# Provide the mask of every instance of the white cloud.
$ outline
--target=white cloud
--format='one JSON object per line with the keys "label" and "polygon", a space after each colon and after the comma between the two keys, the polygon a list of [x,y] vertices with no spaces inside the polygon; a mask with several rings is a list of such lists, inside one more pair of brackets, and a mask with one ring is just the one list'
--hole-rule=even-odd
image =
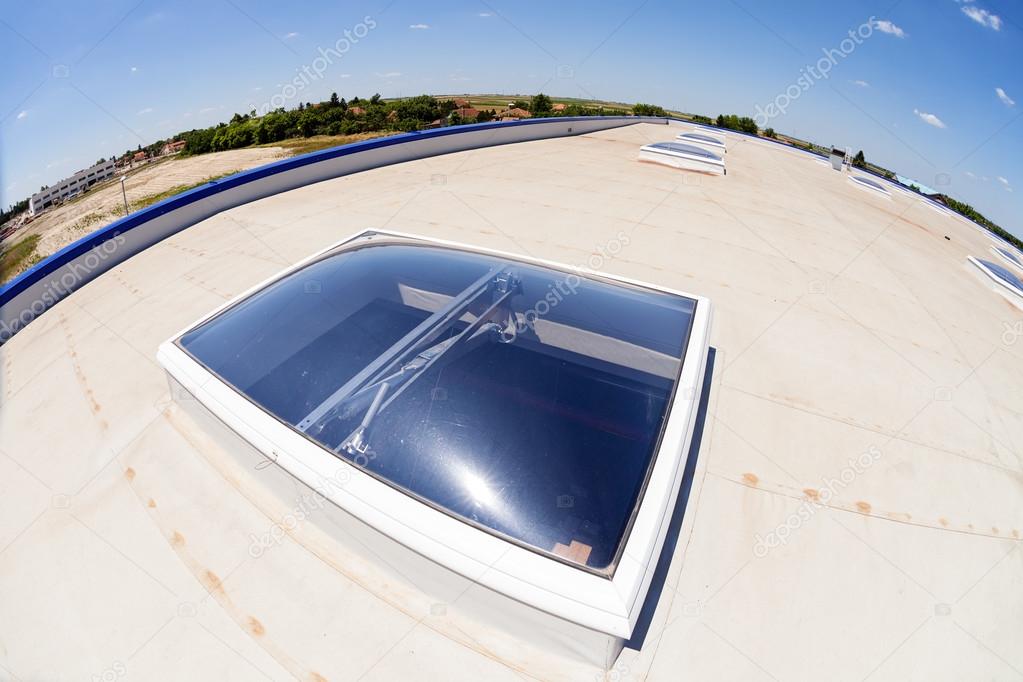
{"label": "white cloud", "polygon": [[343,74],[339,74],[338,77],[343,79],[350,78],[351,76],[351,74],[347,73],[341,73]]}
{"label": "white cloud", "polygon": [[150,107],[146,107],[137,112],[137,115],[145,115],[153,112],[155,110],[154,109]]}
{"label": "white cloud", "polygon": [[479,17],[484,18],[492,17],[494,13],[490,12],[480,12],[478,15]]}
{"label": "white cloud", "polygon": [[947,127],[945,123],[940,118],[933,114],[914,109],[914,113],[924,122],[934,127],[943,129]]}
{"label": "white cloud", "polygon": [[199,110],[198,113],[201,114],[209,113],[217,110],[223,108],[223,105],[218,105],[220,106],[205,107]]}
{"label": "white cloud", "polygon": [[408,28],[415,30],[425,30],[430,28],[429,24],[420,23],[415,24],[411,24]]}
{"label": "white cloud", "polygon": [[282,37],[286,40],[290,40],[295,38],[301,35],[297,32],[289,32]]}
{"label": "white cloud", "polygon": [[379,78],[394,78],[402,76],[401,72],[393,71],[392,72],[378,73],[374,74]]}
{"label": "white cloud", "polygon": [[997,31],[1001,29],[1002,24],[1002,20],[999,16],[989,12],[987,10],[970,5],[964,5],[961,9],[963,13],[978,24],[991,28]]}
{"label": "white cloud", "polygon": [[873,24],[873,28],[887,34],[893,35],[899,38],[904,38],[906,34],[904,30],[889,20],[875,20]]}
{"label": "white cloud", "polygon": [[851,83],[860,87],[865,87],[863,88],[869,87],[869,83],[867,81],[863,80],[852,80]]}
{"label": "white cloud", "polygon": [[976,177],[974,173],[970,171],[964,171],[966,172],[964,174],[968,177],[972,179],[976,179]]}
{"label": "white cloud", "polygon": [[138,67],[134,66],[131,66],[130,69],[131,72],[134,73],[138,71]]}
{"label": "white cloud", "polygon": [[23,110],[18,113],[16,117],[18,120],[22,120],[28,117],[28,110]]}
{"label": "white cloud", "polygon": [[1010,186],[1010,184],[1008,180],[1004,177],[998,175],[997,180],[1005,186]]}
{"label": "white cloud", "polygon": [[1008,96],[1004,90],[1000,87],[996,87],[995,90],[997,96],[1003,104],[1010,107],[1015,105],[1015,101]]}

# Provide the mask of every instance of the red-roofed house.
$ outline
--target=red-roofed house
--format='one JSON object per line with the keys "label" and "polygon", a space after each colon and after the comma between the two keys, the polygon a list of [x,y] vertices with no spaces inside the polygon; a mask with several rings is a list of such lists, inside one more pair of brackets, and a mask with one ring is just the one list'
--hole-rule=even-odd
{"label": "red-roofed house", "polygon": [[513,120],[527,118],[531,117],[530,112],[520,108],[510,108],[497,114],[500,120]]}

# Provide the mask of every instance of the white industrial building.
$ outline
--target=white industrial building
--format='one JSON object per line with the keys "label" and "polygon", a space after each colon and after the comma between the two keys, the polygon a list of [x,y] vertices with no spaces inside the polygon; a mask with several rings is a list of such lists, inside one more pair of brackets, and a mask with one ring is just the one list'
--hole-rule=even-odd
{"label": "white industrial building", "polygon": [[113,176],[115,172],[115,163],[113,159],[101,162],[89,168],[79,171],[73,175],[38,192],[30,198],[29,207],[30,215],[36,215],[41,211],[81,194],[95,184]]}

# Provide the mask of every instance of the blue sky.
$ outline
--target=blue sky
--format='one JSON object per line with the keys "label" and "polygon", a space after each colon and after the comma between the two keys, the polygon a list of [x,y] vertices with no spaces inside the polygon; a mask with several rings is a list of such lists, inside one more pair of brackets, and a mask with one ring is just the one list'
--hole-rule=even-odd
{"label": "blue sky", "polygon": [[[788,104],[767,125],[807,139],[864,150],[867,158],[963,199],[1011,231],[1023,237],[1023,69],[1023,6],[1004,0],[928,0],[764,3],[744,0],[692,3],[656,0],[602,4],[586,2],[352,2],[318,5],[262,0],[39,2],[2,1],[0,41],[4,67],[0,76],[0,204],[6,206],[98,159],[187,129],[209,125],[266,103],[304,68],[315,69],[319,48],[348,47],[286,105],[325,99],[334,90],[346,97],[471,92],[533,93],[655,103],[691,112],[752,114],[774,102]],[[805,67],[815,64],[830,49],[834,59],[827,77],[806,76]],[[858,44],[847,40],[849,31],[860,31]]]}

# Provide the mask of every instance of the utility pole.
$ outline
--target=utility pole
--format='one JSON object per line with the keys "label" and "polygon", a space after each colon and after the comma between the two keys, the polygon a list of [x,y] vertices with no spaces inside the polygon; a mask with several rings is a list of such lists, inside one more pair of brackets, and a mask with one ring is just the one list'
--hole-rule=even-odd
{"label": "utility pole", "polygon": [[122,191],[122,197],[124,202],[125,216],[127,216],[129,212],[128,205],[126,198],[125,185],[125,181],[128,176],[124,175],[120,179]]}

